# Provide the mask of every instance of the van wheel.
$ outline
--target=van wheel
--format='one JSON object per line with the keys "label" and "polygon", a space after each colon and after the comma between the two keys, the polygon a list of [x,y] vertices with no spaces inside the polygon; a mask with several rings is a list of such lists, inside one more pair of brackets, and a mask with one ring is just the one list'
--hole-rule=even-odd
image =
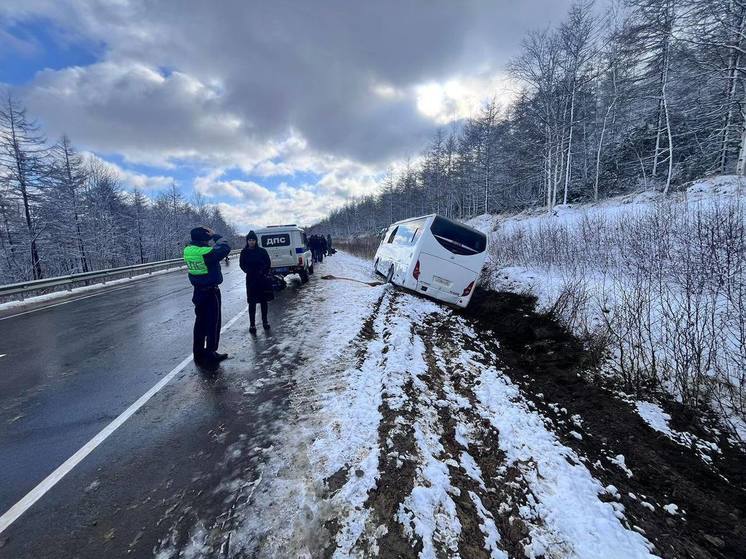
{"label": "van wheel", "polygon": [[393,283],[394,270],[394,266],[392,264],[391,267],[390,267],[387,275],[386,278],[387,283]]}
{"label": "van wheel", "polygon": [[300,280],[301,278],[301,283],[304,284],[308,282],[309,278],[308,271],[304,269],[299,272]]}
{"label": "van wheel", "polygon": [[314,272],[314,267],[312,263],[311,265],[308,269],[308,274],[312,275]]}

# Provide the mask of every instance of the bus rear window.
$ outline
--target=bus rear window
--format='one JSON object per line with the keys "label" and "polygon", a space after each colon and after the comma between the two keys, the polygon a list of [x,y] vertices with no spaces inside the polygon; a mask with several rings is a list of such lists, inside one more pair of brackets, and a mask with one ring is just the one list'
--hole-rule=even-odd
{"label": "bus rear window", "polygon": [[453,254],[466,255],[472,255],[482,253],[486,247],[486,235],[464,227],[447,219],[437,216],[434,220],[430,229],[435,238],[442,246]]}

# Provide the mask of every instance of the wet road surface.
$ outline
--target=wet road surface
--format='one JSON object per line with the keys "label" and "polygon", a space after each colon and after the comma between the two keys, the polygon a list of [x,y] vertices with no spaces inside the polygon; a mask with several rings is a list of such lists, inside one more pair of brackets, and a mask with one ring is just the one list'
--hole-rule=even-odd
{"label": "wet road surface", "polygon": [[[150,556],[159,546],[178,545],[179,525],[189,526],[212,509],[230,523],[230,500],[237,492],[230,479],[251,479],[252,453],[261,458],[266,440],[265,432],[281,408],[287,388],[267,378],[262,390],[246,390],[247,385],[268,375],[267,367],[277,361],[278,348],[291,325],[283,327],[288,308],[304,304],[304,288],[295,281],[271,304],[270,319],[275,326],[269,335],[249,336],[246,313],[221,338],[221,349],[234,355],[217,375],[202,373],[191,362],[127,422],[0,535],[0,557],[87,557]],[[0,321],[0,417],[0,514],[5,512],[190,354],[193,317],[191,290],[182,270],[98,291],[98,295],[16,316],[10,311]],[[223,324],[245,309],[243,274],[236,264],[224,270],[223,299]],[[174,542],[160,541],[166,533]]]}

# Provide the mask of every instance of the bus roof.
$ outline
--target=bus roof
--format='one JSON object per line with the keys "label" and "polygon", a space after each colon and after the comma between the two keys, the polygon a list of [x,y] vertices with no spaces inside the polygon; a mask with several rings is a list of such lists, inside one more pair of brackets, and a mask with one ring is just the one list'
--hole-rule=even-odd
{"label": "bus roof", "polygon": [[409,218],[392,223],[389,227],[396,226],[412,221],[438,217],[439,218],[448,221],[457,226],[462,227],[469,230],[486,237],[484,233],[475,228],[450,218],[434,213],[430,214]]}

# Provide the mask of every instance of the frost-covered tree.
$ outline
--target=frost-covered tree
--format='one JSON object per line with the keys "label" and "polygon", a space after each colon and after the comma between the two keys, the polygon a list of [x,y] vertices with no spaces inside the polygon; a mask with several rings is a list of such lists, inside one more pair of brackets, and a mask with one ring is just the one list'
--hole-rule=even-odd
{"label": "frost-covered tree", "polygon": [[7,201],[3,206],[4,212],[8,211],[8,203],[19,199],[22,208],[25,230],[17,241],[27,245],[28,265],[33,279],[43,278],[41,255],[38,247],[38,237],[43,229],[36,220],[41,192],[45,184],[46,174],[46,158],[48,151],[45,138],[40,132],[38,125],[29,118],[26,111],[12,96],[8,95],[0,109],[0,172],[5,189],[5,197]]}

